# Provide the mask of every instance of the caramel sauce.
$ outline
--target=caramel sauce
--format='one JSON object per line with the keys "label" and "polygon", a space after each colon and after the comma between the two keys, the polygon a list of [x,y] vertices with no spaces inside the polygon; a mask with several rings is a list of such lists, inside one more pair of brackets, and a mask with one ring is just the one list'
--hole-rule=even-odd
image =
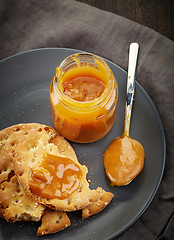
{"label": "caramel sauce", "polygon": [[63,83],[64,93],[64,94],[77,101],[81,101],[81,102],[94,100],[95,99],[99,97],[100,97],[103,92],[105,87],[104,82],[100,80],[93,76],[78,76],[74,78],[67,81]]}
{"label": "caramel sauce", "polygon": [[105,152],[104,157],[104,164],[106,173],[111,182],[111,186],[115,186],[113,185],[119,186],[126,185],[132,181],[141,171],[143,169],[144,163],[144,159],[145,155],[144,150],[141,144],[135,140],[130,138],[130,137],[123,134],[121,137],[114,139]]}
{"label": "caramel sauce", "polygon": [[50,154],[46,153],[43,158],[42,162],[38,169],[32,169],[31,172],[31,178],[29,182],[29,184],[31,192],[39,196],[44,197],[48,199],[55,199],[53,198],[61,199],[65,199],[69,197],[72,193],[78,189],[80,184],[80,180],[82,176],[82,172],[78,165],[68,158],[57,156]]}

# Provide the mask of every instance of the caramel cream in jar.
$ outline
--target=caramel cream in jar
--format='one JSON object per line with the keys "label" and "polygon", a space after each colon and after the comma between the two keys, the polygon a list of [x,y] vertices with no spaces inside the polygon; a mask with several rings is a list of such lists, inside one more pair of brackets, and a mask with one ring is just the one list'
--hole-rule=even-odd
{"label": "caramel cream in jar", "polygon": [[60,134],[71,141],[82,143],[86,143],[95,141],[106,135],[111,129],[114,123],[116,115],[116,108],[118,93],[117,83],[110,68],[104,60],[95,55],[87,53],[78,53],[68,57],[57,67],[55,75],[52,80],[50,87],[51,119],[55,127]]}

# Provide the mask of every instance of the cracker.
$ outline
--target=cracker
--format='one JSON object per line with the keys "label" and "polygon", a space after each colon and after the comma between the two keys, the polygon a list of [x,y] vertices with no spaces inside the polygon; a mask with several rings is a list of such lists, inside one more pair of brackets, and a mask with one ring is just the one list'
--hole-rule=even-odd
{"label": "cracker", "polygon": [[104,209],[111,201],[113,197],[113,194],[111,192],[107,192],[105,191],[101,188],[97,188],[97,190],[100,194],[100,198],[95,202],[94,202],[90,205],[82,209],[82,219],[88,218],[89,217],[95,214],[96,214]]}
{"label": "cracker", "polygon": [[[89,189],[89,184],[86,179],[86,175],[88,171],[86,166],[80,164],[77,159],[76,155],[71,145],[52,128],[41,124],[32,123],[34,124],[19,124],[5,129],[0,132],[0,140],[2,145],[4,149],[4,152],[6,147],[9,154],[9,162],[13,164],[14,170],[17,177],[18,181],[25,191],[29,195],[36,201],[40,203],[56,210],[67,211],[73,211],[81,209],[87,206],[98,199],[99,195],[97,191]],[[32,169],[36,169],[41,163],[43,155],[45,152],[55,155],[69,158],[75,162],[79,167],[83,174],[80,181],[80,185],[78,189],[74,192],[66,199],[48,199],[44,198],[32,193],[29,186],[30,174]],[[5,179],[5,176],[2,177]]]}
{"label": "cracker", "polygon": [[20,186],[18,183],[16,176],[14,176],[10,179],[9,183],[8,181],[4,181],[0,186],[0,201],[2,206],[3,214],[4,218],[8,221],[12,222],[24,220],[25,221],[39,221],[41,218],[43,211],[45,207],[43,205],[39,204],[26,194],[24,190]]}
{"label": "cracker", "polygon": [[62,230],[66,228],[71,224],[70,220],[65,212],[59,211],[51,211],[50,209],[46,209],[46,212],[42,218],[42,225],[38,228],[37,235],[38,236],[44,235],[47,234],[52,234]]}

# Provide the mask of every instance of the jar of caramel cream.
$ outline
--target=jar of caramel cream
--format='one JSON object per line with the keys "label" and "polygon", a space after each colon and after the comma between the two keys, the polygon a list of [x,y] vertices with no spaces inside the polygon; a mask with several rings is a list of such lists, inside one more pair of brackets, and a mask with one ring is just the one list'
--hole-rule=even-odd
{"label": "jar of caramel cream", "polygon": [[111,129],[115,121],[118,92],[117,82],[116,81],[111,70],[106,62],[101,58],[93,54],[87,53],[78,53],[68,57],[64,60],[61,63],[56,69],[56,73],[51,82],[50,89],[51,117],[56,130],[64,137],[72,141],[82,143],[87,143],[95,141],[106,135]]}

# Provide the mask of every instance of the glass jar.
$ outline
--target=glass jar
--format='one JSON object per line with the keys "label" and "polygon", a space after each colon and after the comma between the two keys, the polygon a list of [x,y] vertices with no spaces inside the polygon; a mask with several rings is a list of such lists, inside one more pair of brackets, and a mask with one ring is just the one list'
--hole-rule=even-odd
{"label": "glass jar", "polygon": [[[56,129],[61,135],[70,140],[75,142],[84,143],[92,142],[97,140],[101,138],[107,134],[111,129],[115,121],[118,92],[117,82],[116,81],[111,70],[106,62],[101,58],[93,54],[87,53],[78,53],[70,56],[65,59],[56,69],[56,73],[51,82],[50,89],[51,118]],[[101,80],[104,84],[104,90],[100,96],[90,101],[79,101],[75,100],[64,94],[64,90],[63,83],[76,76],[91,76]]]}

